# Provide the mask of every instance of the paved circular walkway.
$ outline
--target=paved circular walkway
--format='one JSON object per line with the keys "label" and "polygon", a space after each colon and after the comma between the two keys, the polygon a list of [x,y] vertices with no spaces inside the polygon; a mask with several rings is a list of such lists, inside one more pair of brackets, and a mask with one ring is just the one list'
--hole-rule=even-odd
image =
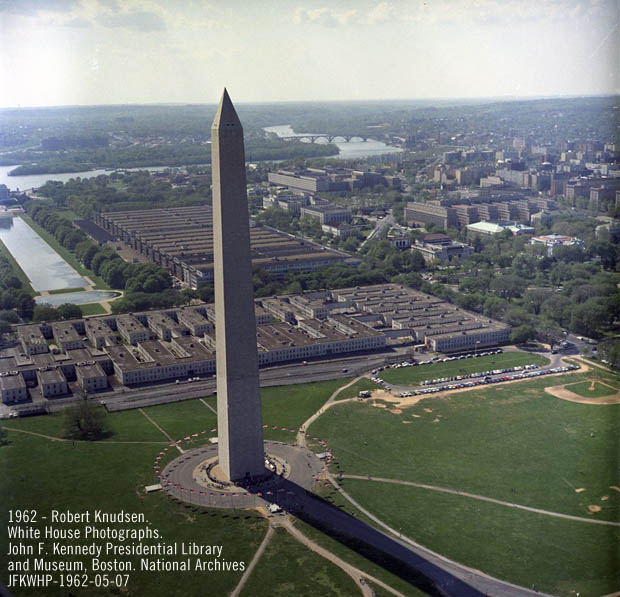
{"label": "paved circular walkway", "polygon": [[264,481],[249,488],[232,485],[225,486],[209,480],[205,473],[205,466],[217,456],[218,448],[217,444],[204,446],[190,450],[171,461],[164,469],[160,478],[163,489],[169,494],[183,501],[197,505],[220,508],[250,508],[277,503],[285,510],[293,505],[294,492],[289,490],[291,483],[304,489],[310,489],[321,473],[325,471],[325,465],[315,454],[308,449],[293,445],[270,441],[265,441],[266,454],[284,464],[284,475],[272,474]]}

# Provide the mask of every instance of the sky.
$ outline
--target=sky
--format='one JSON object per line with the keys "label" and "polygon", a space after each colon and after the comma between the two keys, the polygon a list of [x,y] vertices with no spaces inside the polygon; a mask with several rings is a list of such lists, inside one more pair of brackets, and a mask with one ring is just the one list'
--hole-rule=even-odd
{"label": "sky", "polygon": [[216,103],[225,85],[235,102],[514,97],[608,94],[620,93],[620,0],[148,0],[0,0],[0,107],[144,103]]}

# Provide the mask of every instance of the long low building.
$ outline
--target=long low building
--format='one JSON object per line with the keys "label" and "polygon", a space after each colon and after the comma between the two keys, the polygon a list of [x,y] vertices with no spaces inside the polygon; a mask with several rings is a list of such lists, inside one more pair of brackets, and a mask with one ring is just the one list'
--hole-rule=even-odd
{"label": "long low building", "polygon": [[[28,399],[30,387],[47,399],[79,391],[98,392],[119,384],[130,386],[215,374],[215,319],[213,304],[204,304],[123,315],[108,314],[91,318],[15,326],[22,345],[0,351],[0,398],[10,404]],[[257,343],[259,364],[263,366],[340,354],[385,350],[390,338],[409,337],[415,342],[437,352],[456,352],[503,344],[509,341],[510,327],[479,314],[469,312],[439,298],[396,284],[377,285],[256,299]],[[56,341],[60,349],[51,351],[48,342]]]}
{"label": "long low building", "polygon": [[[199,282],[213,280],[213,216],[211,206],[198,206],[103,213],[95,215],[95,222],[116,238],[124,242],[156,264],[165,268],[173,275],[195,288]],[[252,264],[270,271],[274,276],[284,276],[288,271],[297,270],[308,271],[322,266],[349,261],[351,257],[345,253],[328,249],[322,246],[267,227],[251,226],[250,233]]]}

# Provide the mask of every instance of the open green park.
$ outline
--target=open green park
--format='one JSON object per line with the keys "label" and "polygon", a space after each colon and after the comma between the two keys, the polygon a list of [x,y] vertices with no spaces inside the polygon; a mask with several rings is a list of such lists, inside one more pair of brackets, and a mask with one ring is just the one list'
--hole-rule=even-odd
{"label": "open green park", "polygon": [[418,365],[407,367],[385,369],[378,375],[387,382],[396,385],[410,385],[431,379],[456,377],[473,373],[497,369],[534,364],[541,366],[549,363],[548,359],[542,355],[523,352],[503,352],[503,353],[444,362]]}
{"label": "open green park", "polygon": [[[326,441],[335,458],[329,469],[343,489],[364,508],[407,537],[447,557],[501,579],[556,595],[604,595],[618,590],[617,547],[619,540],[620,489],[617,432],[620,405],[583,404],[561,400],[545,393],[545,386],[588,383],[591,373],[571,373],[427,398],[398,407],[380,400],[347,400],[369,385],[366,379],[351,385],[311,426],[308,434]],[[216,425],[215,396],[108,414],[109,436],[98,442],[62,441],[63,414],[4,421],[9,443],[0,448],[0,472],[12,482],[0,484],[0,523],[6,527],[9,509],[35,508],[42,513],[55,509],[144,512],[152,528],[158,529],[165,541],[193,541],[224,546],[223,559],[249,562],[268,532],[269,521],[254,511],[216,510],[177,502],[160,493],[145,494],[144,487],[156,481],[152,460],[169,442],[204,430],[208,432],[190,443],[203,442]],[[242,595],[312,594],[341,595],[359,594],[359,590],[342,569],[310,550],[282,528],[276,529],[242,591]],[[351,379],[262,389],[265,438],[280,441],[295,442],[295,430]],[[210,574],[134,571],[125,594],[184,595],[229,593],[237,586],[243,572]],[[308,538],[341,559],[406,595],[420,595],[418,590],[315,529],[299,521],[294,525]],[[316,491],[335,504],[367,520],[343,495],[322,484]],[[618,385],[618,378],[602,369],[595,374],[602,384]],[[7,537],[0,542],[0,569],[6,570]],[[389,594],[379,586],[378,594]]]}

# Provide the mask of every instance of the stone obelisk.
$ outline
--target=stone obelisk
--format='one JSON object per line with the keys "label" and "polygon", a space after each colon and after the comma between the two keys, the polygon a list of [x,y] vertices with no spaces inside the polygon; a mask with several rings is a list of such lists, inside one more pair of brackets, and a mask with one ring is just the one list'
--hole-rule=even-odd
{"label": "stone obelisk", "polygon": [[228,93],[225,89],[211,128],[215,298],[218,435],[219,467],[230,481],[240,481],[265,474],[263,436],[256,336],[256,326],[250,246],[249,219],[246,184],[243,130]]}

